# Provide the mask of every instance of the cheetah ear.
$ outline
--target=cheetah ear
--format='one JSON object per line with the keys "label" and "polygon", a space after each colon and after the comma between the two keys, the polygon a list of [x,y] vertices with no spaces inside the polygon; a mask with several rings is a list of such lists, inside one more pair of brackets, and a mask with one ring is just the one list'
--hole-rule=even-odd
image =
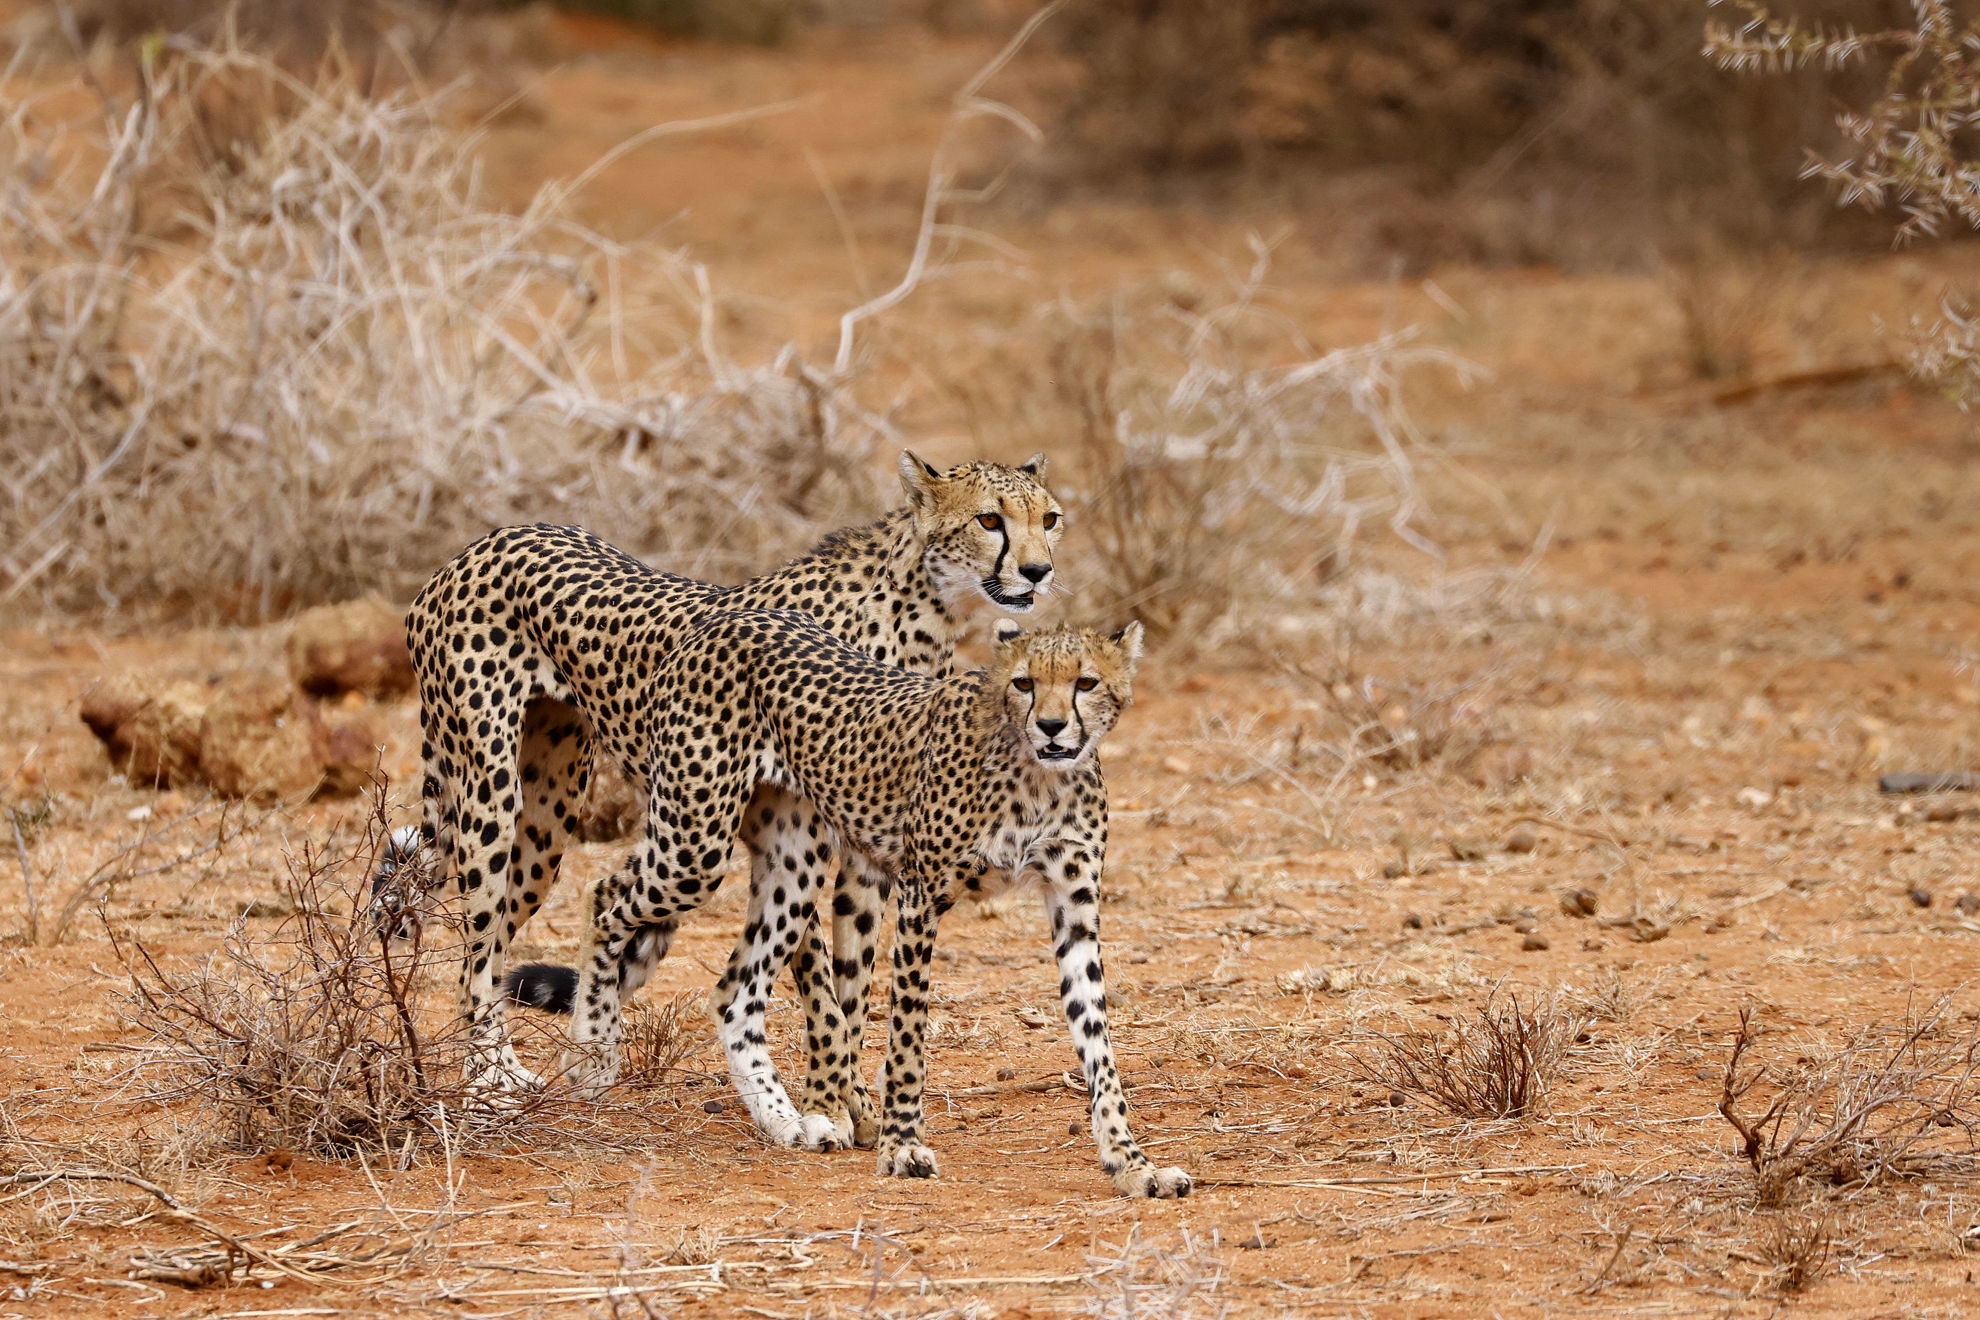
{"label": "cheetah ear", "polygon": [[1143,626],[1138,620],[1129,622],[1123,629],[1111,635],[1111,640],[1120,645],[1130,664],[1137,662],[1143,654]]}
{"label": "cheetah ear", "polygon": [[942,473],[910,451],[904,449],[899,456],[898,468],[904,490],[911,505],[918,510],[924,510],[933,505],[936,485],[942,480]]}
{"label": "cheetah ear", "polygon": [[1024,629],[1014,620],[1007,618],[1000,618],[994,622],[992,631],[994,640],[1000,648],[1009,646],[1024,634]]}
{"label": "cheetah ear", "polygon": [[1047,455],[1041,451],[1033,455],[1020,465],[1020,470],[1042,482],[1047,468]]}

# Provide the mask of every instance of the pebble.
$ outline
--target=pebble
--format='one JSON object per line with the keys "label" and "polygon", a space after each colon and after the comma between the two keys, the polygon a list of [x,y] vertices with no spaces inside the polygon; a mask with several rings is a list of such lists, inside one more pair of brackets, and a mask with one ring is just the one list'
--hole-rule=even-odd
{"label": "pebble", "polygon": [[705,1113],[716,1114],[723,1112],[726,1103],[720,1099],[710,1099],[703,1103],[702,1108]]}
{"label": "pebble", "polygon": [[1385,879],[1395,879],[1404,875],[1406,871],[1404,864],[1398,861],[1390,861],[1382,867],[1381,875]]}
{"label": "pebble", "polygon": [[1403,1107],[1407,1104],[1408,1100],[1407,1096],[1403,1093],[1399,1091],[1391,1091],[1388,1100],[1388,1104],[1392,1107],[1398,1108]]}
{"label": "pebble", "polygon": [[1526,935],[1535,933],[1538,929],[1538,922],[1529,919],[1516,922],[1513,927],[1516,933]]}
{"label": "pebble", "polygon": [[1081,1125],[1077,1122],[1071,1122],[1068,1126],[1068,1133],[1071,1137],[1080,1135],[1082,1130]]}
{"label": "pebble", "polygon": [[1578,918],[1592,917],[1596,913],[1598,906],[1598,897],[1593,891],[1586,888],[1578,888],[1561,894],[1560,909],[1567,915]]}
{"label": "pebble", "polygon": [[1419,913],[1409,913],[1403,920],[1402,924],[1405,929],[1414,930],[1422,930],[1425,926],[1425,920]]}
{"label": "pebble", "polygon": [[1710,1068],[1700,1068],[1694,1071],[1694,1077],[1699,1080],[1706,1081],[1715,1080],[1719,1078],[1721,1074],[1718,1070]]}
{"label": "pebble", "polygon": [[1914,886],[1908,892],[1909,899],[1918,908],[1929,908],[1933,901],[1933,896],[1929,891],[1921,887]]}
{"label": "pebble", "polygon": [[1475,842],[1462,840],[1451,840],[1448,846],[1452,857],[1458,862],[1476,862],[1484,860],[1486,853],[1485,847]]}
{"label": "pebble", "polygon": [[1968,892],[1962,894],[1955,902],[1954,907],[1960,913],[1970,916],[1980,911],[1980,895]]}
{"label": "pebble", "polygon": [[1017,1073],[1015,1069],[1011,1067],[1002,1067],[997,1070],[996,1076],[996,1080],[1002,1082],[1008,1082],[1016,1079]]}
{"label": "pebble", "polygon": [[1503,845],[1504,851],[1510,854],[1528,854],[1533,852],[1537,845],[1537,839],[1532,831],[1524,827],[1519,827],[1506,837]]}
{"label": "pebble", "polygon": [[1525,935],[1522,945],[1522,951],[1543,951],[1550,948],[1550,942],[1543,936],[1535,933]]}

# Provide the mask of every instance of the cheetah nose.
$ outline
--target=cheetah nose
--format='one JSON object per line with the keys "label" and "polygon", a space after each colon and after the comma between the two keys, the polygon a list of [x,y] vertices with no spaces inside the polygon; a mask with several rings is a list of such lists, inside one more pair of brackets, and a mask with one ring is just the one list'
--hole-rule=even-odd
{"label": "cheetah nose", "polygon": [[1066,728],[1067,721],[1060,719],[1040,719],[1035,722],[1039,730],[1049,738],[1054,738]]}
{"label": "cheetah nose", "polygon": [[1021,566],[1019,570],[1023,577],[1035,584],[1043,581],[1053,571],[1050,563],[1028,563]]}

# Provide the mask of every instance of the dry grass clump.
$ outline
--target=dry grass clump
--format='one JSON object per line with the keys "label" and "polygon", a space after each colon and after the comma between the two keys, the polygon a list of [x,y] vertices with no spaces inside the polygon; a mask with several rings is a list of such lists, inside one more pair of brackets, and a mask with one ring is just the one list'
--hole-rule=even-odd
{"label": "dry grass clump", "polygon": [[1435,366],[1463,373],[1463,363],[1400,334],[1324,353],[1287,327],[1267,301],[1268,253],[1260,246],[1255,264],[1224,305],[1199,309],[1193,290],[1149,306],[1048,310],[1038,331],[1044,357],[1012,411],[1042,413],[1059,448],[1071,447],[1071,470],[1058,479],[1083,556],[1098,572],[1081,582],[1083,609],[1138,616],[1157,635],[1198,635],[1227,615],[1263,604],[1310,603],[1347,562],[1355,543],[1376,527],[1424,547],[1418,523],[1426,511],[1417,469],[1433,452],[1403,407],[1402,382],[1412,370]]}
{"label": "dry grass clump", "polygon": [[[1949,1003],[1942,999],[1892,1031],[1868,1028],[1825,1057],[1803,1055],[1792,1067],[1775,1072],[1749,1061],[1759,1035],[1751,1009],[1742,1009],[1722,1084],[1719,1111],[1740,1137],[1740,1154],[1752,1174],[1756,1202],[1763,1206],[1781,1205],[1811,1186],[1868,1187],[1892,1178],[1973,1176],[1980,1168],[1974,1137],[1980,1113],[1975,1103],[1975,1078],[1980,1069],[1980,1027],[1952,1035],[1946,1021]],[[1751,1095],[1765,1085],[1774,1095],[1757,1114],[1740,1111]]]}
{"label": "dry grass clump", "polygon": [[1353,1068],[1364,1080],[1426,1101],[1456,1117],[1500,1119],[1528,1117],[1539,1110],[1568,1050],[1583,1030],[1583,1020],[1553,997],[1526,1009],[1515,996],[1493,993],[1475,1015],[1453,1021],[1442,1033],[1419,1030],[1377,1035],[1373,1054],[1351,1054]]}
{"label": "dry grass clump", "polygon": [[120,946],[132,984],[126,1001],[128,1025],[144,1039],[136,1080],[152,1102],[185,1106],[211,1122],[221,1140],[246,1152],[295,1151],[337,1159],[363,1153],[402,1163],[424,1145],[455,1147],[525,1122],[544,1107],[541,1093],[498,1112],[474,1104],[460,1082],[468,1040],[454,1013],[453,986],[459,963],[457,940],[426,941],[436,924],[417,925],[410,945],[386,945],[365,907],[367,878],[374,869],[383,835],[376,832],[363,845],[341,856],[310,852],[291,861],[281,886],[289,912],[267,931],[238,920],[215,952],[186,969],[159,962],[142,944]]}
{"label": "dry grass clump", "polygon": [[681,1082],[684,1064],[707,1047],[713,1040],[712,1024],[706,1010],[707,995],[685,990],[662,999],[637,1001],[627,1006],[622,1045],[621,1083],[643,1089]]}
{"label": "dry grass clump", "polygon": [[1836,1247],[1834,1224],[1827,1217],[1789,1213],[1773,1217],[1763,1230],[1757,1244],[1759,1258],[1773,1269],[1777,1288],[1782,1294],[1793,1295],[1802,1292],[1828,1272]]}
{"label": "dry grass clump", "polygon": [[0,151],[0,432],[0,603],[27,598],[70,607],[159,599],[209,614],[266,615],[300,602],[376,589],[402,597],[458,546],[497,523],[573,520],[664,566],[713,576],[749,570],[876,503],[862,460],[874,427],[792,353],[754,366],[730,362],[713,336],[713,299],[701,270],[672,252],[610,244],[572,219],[572,185],[547,187],[521,215],[493,211],[477,186],[470,135],[450,127],[440,96],[413,88],[374,96],[348,65],[331,58],[307,81],[244,49],[226,47],[149,53],[128,104],[107,91],[97,113],[67,123],[29,79],[5,85]]}

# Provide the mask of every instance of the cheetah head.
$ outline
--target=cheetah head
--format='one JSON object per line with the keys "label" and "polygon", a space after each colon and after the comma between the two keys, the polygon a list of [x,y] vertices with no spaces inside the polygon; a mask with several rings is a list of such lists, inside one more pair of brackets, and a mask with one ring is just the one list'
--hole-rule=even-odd
{"label": "cheetah head", "polygon": [[1041,483],[1047,460],[1039,453],[1018,467],[972,461],[942,472],[906,450],[899,458],[899,470],[924,551],[924,561],[945,602],[959,602],[979,595],[1007,612],[1027,612],[1053,579],[1053,553],[1063,528],[1063,509]]}
{"label": "cheetah head", "polygon": [[1134,621],[1115,634],[1060,627],[1027,634],[1014,620],[999,620],[994,627],[995,651],[988,681],[1002,690],[1005,718],[1042,767],[1064,771],[1086,763],[1132,698],[1132,682],[1142,647],[1142,626]]}

